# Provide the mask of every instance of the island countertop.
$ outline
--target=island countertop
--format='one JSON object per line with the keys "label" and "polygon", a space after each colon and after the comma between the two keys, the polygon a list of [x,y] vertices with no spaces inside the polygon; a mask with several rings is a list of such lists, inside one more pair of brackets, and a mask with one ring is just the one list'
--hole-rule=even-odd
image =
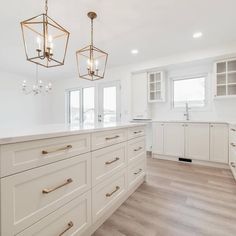
{"label": "island countertop", "polygon": [[0,145],[12,143],[22,142],[42,139],[49,138],[80,134],[97,132],[101,131],[118,129],[138,126],[147,125],[144,123],[132,123],[115,122],[113,123],[104,123],[85,125],[73,124],[55,124],[41,125],[22,127],[6,127],[0,129]]}

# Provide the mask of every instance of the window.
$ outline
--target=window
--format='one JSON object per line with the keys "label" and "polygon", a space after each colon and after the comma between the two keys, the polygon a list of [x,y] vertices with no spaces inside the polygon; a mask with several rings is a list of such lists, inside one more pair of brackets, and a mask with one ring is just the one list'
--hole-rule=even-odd
{"label": "window", "polygon": [[69,105],[70,103],[69,110],[69,122],[72,123],[76,123],[80,122],[80,90],[76,91],[70,91],[69,94]]}
{"label": "window", "polygon": [[188,103],[189,107],[194,107],[198,108],[203,107],[206,105],[206,92],[205,83],[206,77],[201,77],[189,78],[187,79],[173,80],[173,107],[176,108],[180,108],[185,107],[185,104]]}
{"label": "window", "polygon": [[95,89],[94,87],[90,87],[88,88],[83,88],[83,107],[82,105],[83,111],[83,122],[86,124],[90,124],[94,123],[95,117],[95,102],[94,97],[95,99]]}
{"label": "window", "polygon": [[95,113],[95,89],[94,87],[90,87],[88,88],[84,88],[76,90],[69,91],[68,94],[69,99],[68,100],[68,112],[69,110],[68,117],[69,123],[79,123],[84,122],[85,124],[89,124],[94,123]]}

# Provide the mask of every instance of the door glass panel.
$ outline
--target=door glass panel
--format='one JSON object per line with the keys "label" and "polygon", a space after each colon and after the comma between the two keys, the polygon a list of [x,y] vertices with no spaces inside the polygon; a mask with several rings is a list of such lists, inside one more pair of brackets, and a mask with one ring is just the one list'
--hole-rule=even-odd
{"label": "door glass panel", "polygon": [[116,86],[111,86],[113,87],[105,87],[103,90],[103,121],[106,122],[116,122],[117,118],[117,112],[116,101],[117,95]]}
{"label": "door glass panel", "polygon": [[80,92],[79,90],[77,91],[71,91],[69,95],[70,102],[69,103],[69,110],[70,118],[69,116],[70,123],[79,123],[80,121]]}
{"label": "door glass panel", "polygon": [[94,87],[90,87],[88,88],[84,88],[83,91],[83,123],[86,124],[92,124],[94,123],[95,115],[95,89]]}

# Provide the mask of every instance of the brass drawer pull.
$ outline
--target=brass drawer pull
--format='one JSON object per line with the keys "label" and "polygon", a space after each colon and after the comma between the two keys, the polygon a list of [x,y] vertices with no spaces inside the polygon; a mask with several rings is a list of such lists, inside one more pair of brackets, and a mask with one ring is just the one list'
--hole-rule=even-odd
{"label": "brass drawer pull", "polygon": [[142,131],[134,131],[134,134],[138,134],[143,132]]}
{"label": "brass drawer pull", "polygon": [[231,146],[236,147],[236,145],[234,143],[230,143]]}
{"label": "brass drawer pull", "polygon": [[121,159],[119,158],[117,156],[114,160],[105,162],[106,165],[109,165]]}
{"label": "brass drawer pull", "polygon": [[120,137],[121,136],[117,135],[113,137],[107,137],[104,139],[109,140],[116,139]]}
{"label": "brass drawer pull", "polygon": [[67,225],[67,227],[63,232],[58,235],[58,236],[62,236],[64,234],[74,226],[73,222],[71,220]]}
{"label": "brass drawer pull", "polygon": [[118,186],[116,186],[116,188],[113,192],[109,193],[106,194],[106,197],[110,197],[121,188]]}
{"label": "brass drawer pull", "polygon": [[143,147],[138,147],[140,148],[134,149],[135,152],[141,150],[142,148]]}
{"label": "brass drawer pull", "polygon": [[74,181],[70,178],[66,180],[66,182],[54,188],[50,189],[43,189],[42,192],[44,194],[48,194],[56,190],[69,184],[73,182]]}
{"label": "brass drawer pull", "polygon": [[234,169],[236,166],[234,162],[231,162],[231,165]]}
{"label": "brass drawer pull", "polygon": [[140,173],[141,171],[142,173],[142,169],[140,167],[139,171],[135,172],[134,175],[136,175]]}
{"label": "brass drawer pull", "polygon": [[234,131],[235,133],[236,129],[232,128],[231,127],[231,131]]}
{"label": "brass drawer pull", "polygon": [[45,155],[48,154],[61,151],[67,150],[72,148],[72,145],[68,145],[65,147],[60,148],[50,151],[43,150],[42,153],[43,154]]}

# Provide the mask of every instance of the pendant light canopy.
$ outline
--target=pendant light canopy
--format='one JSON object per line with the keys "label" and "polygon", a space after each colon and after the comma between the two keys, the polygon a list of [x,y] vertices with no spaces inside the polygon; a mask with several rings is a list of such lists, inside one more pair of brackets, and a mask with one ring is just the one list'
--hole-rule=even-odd
{"label": "pendant light canopy", "polygon": [[58,66],[64,65],[65,58],[68,44],[69,36],[70,33],[51,18],[48,15],[48,0],[45,0],[45,13],[39,15],[31,18],[22,22],[21,21],[21,26],[24,43],[26,56],[27,60],[29,61],[48,68]]}
{"label": "pendant light canopy", "polygon": [[93,21],[97,16],[98,15],[94,12],[90,12],[86,15],[91,19],[91,44],[81,49],[76,52],[77,63],[79,75],[80,78],[90,80],[92,81],[95,80],[103,79],[105,74],[106,67],[108,55],[107,53],[101,50],[94,46],[93,41]]}

